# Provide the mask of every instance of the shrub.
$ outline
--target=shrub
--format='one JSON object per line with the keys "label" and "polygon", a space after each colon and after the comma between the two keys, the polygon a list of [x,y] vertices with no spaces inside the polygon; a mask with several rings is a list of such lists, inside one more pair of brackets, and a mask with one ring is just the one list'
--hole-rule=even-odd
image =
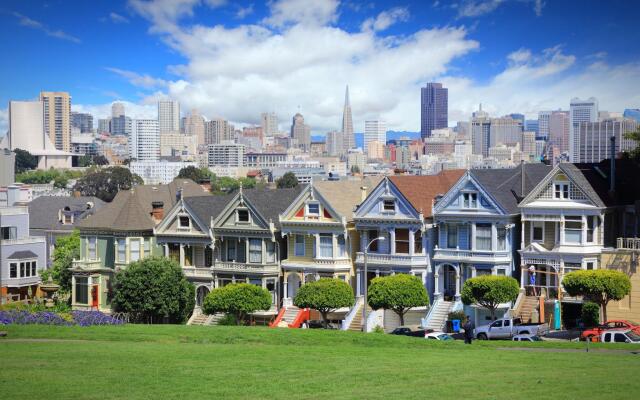
{"label": "shrub", "polygon": [[227,326],[233,326],[237,325],[236,319],[234,315],[229,314],[225,314],[222,318],[219,319],[217,323],[218,325]]}
{"label": "shrub", "polygon": [[192,313],[195,303],[195,287],[188,282],[176,261],[161,257],[151,257],[130,264],[127,268],[116,273],[114,281],[114,295],[112,304],[115,311],[130,313],[134,319],[144,322],[156,322],[167,321],[171,323],[184,323]]}
{"label": "shrub", "polygon": [[586,302],[582,305],[581,318],[583,323],[585,327],[591,327],[595,326],[599,324],[599,311],[600,307],[597,303],[591,302]]}
{"label": "shrub", "polygon": [[233,315],[237,324],[244,323],[248,314],[261,310],[267,310],[271,307],[272,301],[270,292],[266,289],[255,285],[244,283],[238,283],[236,284],[230,284],[223,287],[212,290],[206,297],[202,308],[204,313],[211,314],[222,312]]}
{"label": "shrub", "polygon": [[465,321],[466,317],[466,314],[461,310],[457,311],[450,312],[448,315],[448,319],[446,320],[451,321],[456,320]]}
{"label": "shrub", "polygon": [[486,275],[468,279],[464,284],[461,294],[461,298],[464,304],[468,305],[473,304],[478,304],[490,311],[492,320],[496,320],[495,312],[499,304],[515,301],[520,290],[518,282],[514,278],[503,276]]}
{"label": "shrub", "polygon": [[320,313],[323,319],[323,324],[326,329],[327,326],[327,314],[339,308],[353,306],[354,302],[354,298],[353,291],[349,284],[339,279],[323,278],[317,281],[304,284],[299,290],[294,299],[293,303],[298,307],[315,309]]}
{"label": "shrub", "polygon": [[420,279],[416,276],[405,274],[398,274],[394,275],[374,278],[369,289],[368,300],[369,305],[375,310],[380,309],[391,309],[399,316],[401,325],[404,325],[404,315],[408,312],[410,308],[425,306],[429,305],[429,299],[425,288]]}

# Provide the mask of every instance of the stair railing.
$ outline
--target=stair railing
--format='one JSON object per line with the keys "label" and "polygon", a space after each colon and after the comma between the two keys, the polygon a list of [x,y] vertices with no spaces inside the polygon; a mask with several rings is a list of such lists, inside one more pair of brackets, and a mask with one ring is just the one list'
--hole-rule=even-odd
{"label": "stair railing", "polygon": [[525,298],[526,298],[526,294],[525,290],[521,289],[519,292],[518,296],[512,308],[509,309],[505,314],[504,318],[514,318],[518,316],[521,310],[521,308]]}
{"label": "stair railing", "polygon": [[430,306],[425,317],[421,319],[421,326],[422,328],[426,328],[433,317],[433,315],[435,311],[438,307],[442,300],[443,299],[439,298],[435,300],[434,300],[433,304]]}
{"label": "stair railing", "polygon": [[348,330],[354,318],[358,313],[360,310],[361,312],[361,307],[364,303],[364,299],[361,295],[360,297],[357,297],[354,305],[351,309],[346,315],[344,320],[342,320],[341,325],[341,330]]}

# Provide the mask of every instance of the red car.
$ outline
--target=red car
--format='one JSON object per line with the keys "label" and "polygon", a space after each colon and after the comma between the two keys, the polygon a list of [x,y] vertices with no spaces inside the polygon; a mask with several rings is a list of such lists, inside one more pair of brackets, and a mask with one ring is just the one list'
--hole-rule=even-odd
{"label": "red car", "polygon": [[609,320],[602,325],[589,329],[585,330],[581,335],[580,340],[590,340],[594,342],[599,341],[602,333],[607,330],[614,329],[619,329],[632,330],[640,335],[640,324],[627,320]]}

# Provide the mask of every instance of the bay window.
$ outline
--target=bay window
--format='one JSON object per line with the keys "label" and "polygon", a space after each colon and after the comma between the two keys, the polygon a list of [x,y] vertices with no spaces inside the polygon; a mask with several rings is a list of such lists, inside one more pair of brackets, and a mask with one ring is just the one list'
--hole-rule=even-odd
{"label": "bay window", "polygon": [[75,302],[79,304],[88,304],[88,277],[75,277]]}
{"label": "bay window", "polygon": [[346,253],[346,243],[344,235],[338,235],[337,238],[338,252],[338,256],[341,257],[345,257]]}
{"label": "bay window", "polygon": [[414,252],[417,254],[422,254],[423,250],[422,241],[422,231],[417,229],[414,233]]}
{"label": "bay window", "polygon": [[117,239],[117,253],[116,260],[117,262],[122,263],[126,262],[126,239],[124,238],[119,238],[121,239]]}
{"label": "bay window", "polygon": [[87,244],[88,254],[88,259],[91,260],[96,260],[97,258],[97,253],[96,249],[97,245],[97,238],[95,237],[89,237],[88,240]]}
{"label": "bay window", "polygon": [[395,237],[396,253],[401,254],[409,254],[409,229],[395,229]]}
{"label": "bay window", "polygon": [[491,224],[476,224],[476,250],[492,250]]}
{"label": "bay window", "polygon": [[565,216],[564,232],[565,236],[565,242],[573,244],[580,244],[582,241],[582,216]]}
{"label": "bay window", "polygon": [[497,229],[497,250],[506,250],[506,227],[502,226],[498,226]]}
{"label": "bay window", "polygon": [[296,234],[295,236],[294,255],[297,256],[304,256],[305,254],[305,236],[300,234]]}
{"label": "bay window", "polygon": [[260,239],[250,239],[249,242],[249,262],[252,263],[261,263],[262,261],[262,240]]}
{"label": "bay window", "polygon": [[458,228],[457,224],[448,224],[446,225],[447,235],[447,240],[446,247],[452,249],[456,248],[458,245]]}
{"label": "bay window", "polygon": [[267,263],[275,263],[276,261],[275,247],[275,243],[269,240],[268,239],[265,243],[266,251]]}
{"label": "bay window", "polygon": [[140,258],[140,240],[136,239],[132,240],[130,240],[130,260],[131,262],[138,261]]}
{"label": "bay window", "polygon": [[320,258],[333,258],[333,234],[320,234]]}

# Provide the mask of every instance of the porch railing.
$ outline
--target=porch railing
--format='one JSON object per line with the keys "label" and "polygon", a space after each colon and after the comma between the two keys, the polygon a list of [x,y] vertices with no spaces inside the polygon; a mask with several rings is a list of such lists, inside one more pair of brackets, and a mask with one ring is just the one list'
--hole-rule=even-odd
{"label": "porch railing", "polygon": [[364,297],[359,295],[356,299],[355,303],[351,310],[346,314],[345,318],[341,323],[341,330],[348,330],[354,318],[361,309],[360,307],[364,304]]}
{"label": "porch railing", "polygon": [[635,250],[640,250],[640,238],[617,238],[617,241],[616,246],[618,249]]}
{"label": "porch railing", "polygon": [[434,258],[436,259],[440,258],[463,259],[469,259],[474,258],[485,259],[489,260],[501,258],[510,258],[510,254],[509,251],[487,251],[469,250],[447,249],[439,248],[435,250]]}

